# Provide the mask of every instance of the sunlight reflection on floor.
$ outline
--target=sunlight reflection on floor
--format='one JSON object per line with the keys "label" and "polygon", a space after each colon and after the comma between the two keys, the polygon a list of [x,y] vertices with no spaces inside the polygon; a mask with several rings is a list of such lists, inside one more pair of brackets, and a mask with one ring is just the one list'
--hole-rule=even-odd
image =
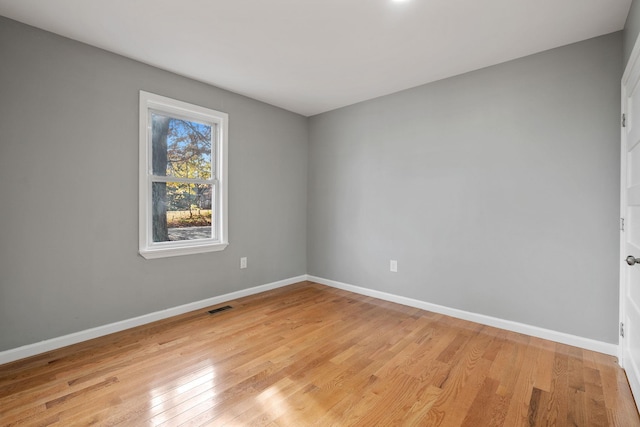
{"label": "sunlight reflection on floor", "polygon": [[186,404],[193,406],[195,402],[202,402],[207,401],[216,396],[215,384],[213,380],[216,376],[215,367],[211,365],[194,372],[190,373],[181,377],[170,383],[169,387],[163,386],[152,389],[149,393],[150,398],[149,403],[149,420],[154,426],[168,421],[183,411],[181,407]]}
{"label": "sunlight reflection on floor", "polygon": [[256,401],[261,405],[263,415],[271,421],[284,416],[292,410],[286,402],[286,401],[295,389],[295,382],[288,378],[283,378],[272,386],[266,389],[256,397]]}

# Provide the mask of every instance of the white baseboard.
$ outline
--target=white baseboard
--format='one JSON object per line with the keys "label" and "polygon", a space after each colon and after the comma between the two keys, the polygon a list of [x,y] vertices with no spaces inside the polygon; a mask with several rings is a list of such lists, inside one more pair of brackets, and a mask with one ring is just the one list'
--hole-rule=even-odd
{"label": "white baseboard", "polygon": [[60,348],[95,338],[135,327],[218,304],[228,301],[274,289],[307,280],[306,274],[299,276],[230,293],[178,306],[113,323],[81,331],[55,338],[0,352],[0,365]]}
{"label": "white baseboard", "polygon": [[534,326],[484,315],[447,307],[397,295],[356,286],[318,277],[307,275],[307,280],[340,289],[376,298],[449,316],[485,325],[520,333],[598,352],[618,357],[618,345],[603,342]]}
{"label": "white baseboard", "polygon": [[498,328],[525,334],[614,356],[618,356],[618,345],[603,342],[529,325],[447,307],[418,300],[309,275],[303,275],[202,300],[128,319],[28,345],[0,352],[0,365],[95,338],[135,327],[243,297],[263,292],[307,280],[340,289],[396,303],[442,314]]}

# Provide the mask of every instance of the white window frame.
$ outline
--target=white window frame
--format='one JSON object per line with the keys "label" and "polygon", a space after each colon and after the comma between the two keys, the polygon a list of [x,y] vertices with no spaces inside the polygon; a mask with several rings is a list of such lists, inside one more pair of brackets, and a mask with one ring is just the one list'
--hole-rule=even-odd
{"label": "white window frame", "polygon": [[[227,182],[228,124],[228,114],[144,91],[140,91],[139,106],[140,110],[139,145],[139,253],[147,259],[193,254],[225,250],[228,245],[228,187]],[[212,151],[215,173],[204,183],[211,184],[213,189],[212,210],[214,221],[212,225],[214,238],[161,242],[153,242],[152,227],[152,182],[164,180],[154,176],[151,161],[152,144],[151,110],[179,118],[212,125]]]}

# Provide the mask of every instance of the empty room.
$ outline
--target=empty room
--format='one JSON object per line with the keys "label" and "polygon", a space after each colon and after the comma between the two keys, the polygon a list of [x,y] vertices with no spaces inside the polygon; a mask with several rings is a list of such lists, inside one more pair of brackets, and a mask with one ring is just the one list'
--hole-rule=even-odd
{"label": "empty room", "polygon": [[549,426],[640,426],[636,399],[640,392],[640,124],[640,41],[640,0],[501,0],[185,1],[0,0],[0,426]]}

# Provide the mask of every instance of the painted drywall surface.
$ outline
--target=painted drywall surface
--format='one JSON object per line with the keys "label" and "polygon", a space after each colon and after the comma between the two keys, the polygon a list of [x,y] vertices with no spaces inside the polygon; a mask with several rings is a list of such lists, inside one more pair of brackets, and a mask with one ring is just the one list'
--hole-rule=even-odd
{"label": "painted drywall surface", "polygon": [[[2,18],[0,18],[0,267],[0,351],[175,306],[306,273],[306,193],[308,128],[306,118],[277,108]],[[230,245],[222,252],[149,260],[138,255],[138,96],[140,89],[229,113],[229,223]],[[249,269],[239,270],[240,256],[248,256]]]}
{"label": "painted drywall surface", "polygon": [[629,60],[632,51],[640,30],[640,6],[638,0],[633,0],[626,20],[623,32],[623,69]]}
{"label": "painted drywall surface", "polygon": [[[618,120],[621,65],[621,33],[615,33],[311,117],[308,210],[308,273],[315,276],[607,342],[617,343],[618,295],[619,136]],[[398,260],[398,273],[389,272],[390,259]]]}

